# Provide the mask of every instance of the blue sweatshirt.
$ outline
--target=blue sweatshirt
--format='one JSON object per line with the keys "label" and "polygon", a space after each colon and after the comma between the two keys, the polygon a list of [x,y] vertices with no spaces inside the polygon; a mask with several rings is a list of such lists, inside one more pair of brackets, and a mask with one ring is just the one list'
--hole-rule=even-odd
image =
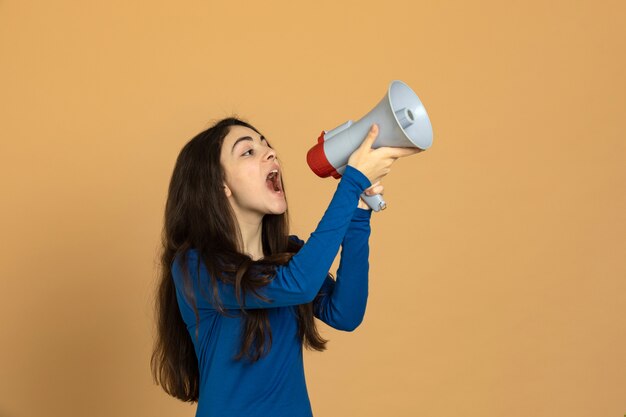
{"label": "blue sweatshirt", "polygon": [[[183,276],[179,256],[173,262],[172,271],[180,311],[193,341],[198,361],[200,381],[197,417],[312,417],[312,411],[306,387],[301,343],[298,338],[297,305],[310,303],[320,291],[324,294],[315,301],[314,316],[336,329],[350,331],[360,324],[364,316],[368,292],[368,260],[371,211],[356,208],[360,194],[371,185],[369,179],[356,169],[348,165],[327,210],[308,240],[286,265],[279,266],[271,282],[259,291],[274,302],[267,303],[248,293],[244,298],[246,308],[267,308],[273,337],[271,349],[267,355],[252,363],[244,359],[236,362],[233,358],[240,350],[242,317],[226,317],[218,313],[211,302],[212,289],[206,268],[200,261],[200,277],[197,281],[198,253],[192,248],[188,253],[188,265],[199,317],[198,324],[191,300],[185,295]],[[232,285],[218,281],[218,289],[221,302],[230,315],[240,315],[239,306]],[[336,281],[327,275],[341,244],[342,250]]]}

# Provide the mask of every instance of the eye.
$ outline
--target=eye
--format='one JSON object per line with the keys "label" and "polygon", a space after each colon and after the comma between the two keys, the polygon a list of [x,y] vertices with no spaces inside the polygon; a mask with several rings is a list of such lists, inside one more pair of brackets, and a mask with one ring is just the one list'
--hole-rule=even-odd
{"label": "eye", "polygon": [[250,149],[246,151],[240,156],[248,156],[253,154],[253,149]]}

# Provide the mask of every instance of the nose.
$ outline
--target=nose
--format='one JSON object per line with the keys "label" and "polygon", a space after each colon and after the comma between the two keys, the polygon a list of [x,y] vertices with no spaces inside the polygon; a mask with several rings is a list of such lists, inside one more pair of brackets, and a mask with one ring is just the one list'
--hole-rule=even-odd
{"label": "nose", "polygon": [[268,148],[266,156],[267,161],[268,160],[272,160],[276,159],[276,153],[274,149],[269,147]]}

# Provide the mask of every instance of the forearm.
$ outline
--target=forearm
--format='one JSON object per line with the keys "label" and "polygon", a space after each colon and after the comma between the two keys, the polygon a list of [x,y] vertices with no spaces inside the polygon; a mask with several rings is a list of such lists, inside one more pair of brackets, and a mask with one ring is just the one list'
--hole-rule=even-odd
{"label": "forearm", "polygon": [[[325,213],[314,232],[296,255],[286,264],[276,268],[276,272],[269,283],[257,291],[272,301],[266,302],[261,300],[251,293],[247,293],[244,298],[244,308],[267,308],[310,303],[319,291],[327,275],[328,271],[351,224],[360,194],[370,185],[369,180],[355,169],[346,171]],[[226,308],[240,308],[239,303],[235,294],[233,285],[218,281],[217,285],[221,304]],[[208,287],[210,281],[206,269],[200,268],[201,278],[199,282],[204,283],[202,290],[205,294],[212,294],[212,288]]]}
{"label": "forearm", "polygon": [[361,323],[364,316],[368,297],[369,247],[370,223],[371,211],[367,210],[357,209],[343,240],[339,267],[337,273],[336,283],[325,286],[329,293],[322,298],[318,305],[318,317],[331,326],[341,330],[353,330]]}
{"label": "forearm", "polygon": [[[320,222],[315,230],[300,250],[287,265],[278,268],[275,278],[278,282],[281,289],[294,290],[293,294],[281,293],[283,301],[291,305],[308,303],[312,301],[320,289],[345,236],[349,231],[360,194],[370,184],[366,177],[355,168],[351,173],[346,172],[340,183],[339,188]],[[271,283],[268,288],[275,288]]]}

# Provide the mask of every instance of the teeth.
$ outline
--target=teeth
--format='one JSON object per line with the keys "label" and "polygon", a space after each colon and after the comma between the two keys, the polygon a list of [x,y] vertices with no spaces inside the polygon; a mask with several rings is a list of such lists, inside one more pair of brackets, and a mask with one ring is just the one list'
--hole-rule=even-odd
{"label": "teeth", "polygon": [[272,171],[268,174],[267,179],[272,179],[278,174],[278,170],[274,170]]}

